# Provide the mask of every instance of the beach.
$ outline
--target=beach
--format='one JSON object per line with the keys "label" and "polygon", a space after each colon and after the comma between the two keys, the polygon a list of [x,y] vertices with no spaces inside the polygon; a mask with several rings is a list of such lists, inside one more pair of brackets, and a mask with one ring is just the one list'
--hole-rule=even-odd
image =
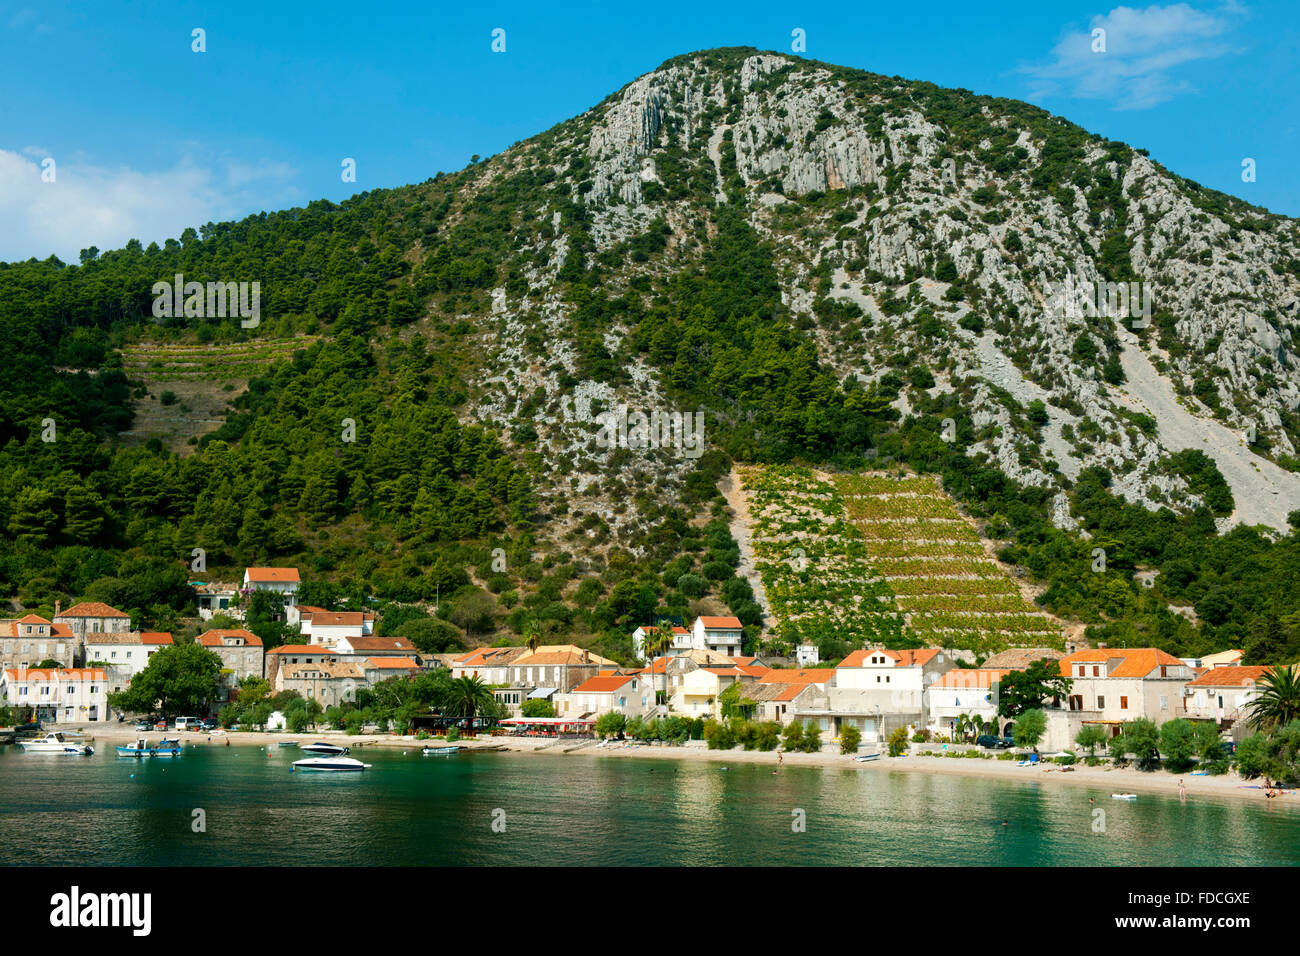
{"label": "beach", "polygon": [[[783,753],[781,768],[810,767],[879,772],[942,774],[1036,783],[1040,786],[1085,788],[1110,793],[1156,793],[1177,796],[1181,780],[1187,799],[1240,800],[1281,805],[1300,804],[1300,791],[1268,799],[1259,780],[1245,781],[1234,772],[1215,777],[1104,766],[1089,767],[1077,762],[1069,772],[1052,763],[1021,767],[1013,760],[907,755],[859,763],[850,756],[824,750],[818,753]],[[708,750],[698,740],[682,746],[639,744],[621,741],[601,746],[591,740],[496,736],[482,736],[456,741],[463,750],[529,753],[542,757],[642,758],[717,762],[723,764],[768,764],[778,770],[778,752]],[[356,749],[375,747],[406,749],[446,745],[441,736],[418,741],[415,737],[386,734],[349,735],[338,731],[303,733],[242,731],[213,734],[168,731],[188,746],[239,746],[276,747],[280,741],[302,743],[321,740]],[[121,724],[109,727],[87,726],[84,732],[107,745],[132,742],[142,735],[151,741],[162,735],[157,732],[143,733]],[[931,749],[934,745],[919,744],[917,750]]]}

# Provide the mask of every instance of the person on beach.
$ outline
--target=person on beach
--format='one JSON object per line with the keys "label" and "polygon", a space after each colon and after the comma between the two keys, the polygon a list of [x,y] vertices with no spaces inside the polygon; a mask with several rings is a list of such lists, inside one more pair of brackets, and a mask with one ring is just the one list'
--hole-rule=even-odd
{"label": "person on beach", "polygon": [[1180,801],[1185,802],[1186,796],[1184,781],[1180,777],[1179,782],[1179,791]]}
{"label": "person on beach", "polygon": [[783,752],[778,752],[778,767],[781,767],[783,764]]}

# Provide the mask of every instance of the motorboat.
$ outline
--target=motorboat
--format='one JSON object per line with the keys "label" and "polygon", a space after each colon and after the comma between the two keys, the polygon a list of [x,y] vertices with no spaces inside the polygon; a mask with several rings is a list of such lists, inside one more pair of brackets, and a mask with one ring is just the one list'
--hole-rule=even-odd
{"label": "motorboat", "polygon": [[173,757],[180,756],[183,751],[183,747],[178,738],[162,738],[157,745],[150,745],[145,738],[139,738],[132,746],[117,746],[116,751],[118,756],[139,758],[148,757]]}
{"label": "motorboat", "polygon": [[26,752],[77,755],[93,755],[94,751],[90,745],[77,743],[66,739],[62,733],[54,732],[34,740],[21,741],[17,744]]}
{"label": "motorboat", "polygon": [[277,741],[277,747],[282,748],[298,748],[299,746],[298,741]]}
{"label": "motorboat", "polygon": [[335,745],[323,742],[318,742],[310,744],[299,745],[299,749],[306,752],[326,756],[343,756],[350,753],[350,748]]}
{"label": "motorboat", "polygon": [[857,762],[866,762],[876,760],[880,758],[882,754],[878,753],[874,753],[857,755],[853,758]]}
{"label": "motorboat", "polygon": [[363,763],[354,758],[339,756],[331,756],[329,757],[317,757],[294,761],[293,766],[293,771],[330,771],[337,772],[360,771],[368,769],[373,765]]}
{"label": "motorboat", "polygon": [[1112,793],[1110,798],[1121,800],[1133,800],[1137,799],[1137,794],[1133,793]]}
{"label": "motorboat", "polygon": [[460,748],[457,744],[450,746],[424,746],[422,749],[422,755],[451,755],[457,753]]}

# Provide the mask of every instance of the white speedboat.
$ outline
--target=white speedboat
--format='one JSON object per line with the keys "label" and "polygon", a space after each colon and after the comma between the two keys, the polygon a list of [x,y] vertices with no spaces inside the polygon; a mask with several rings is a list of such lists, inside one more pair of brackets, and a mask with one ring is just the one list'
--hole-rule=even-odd
{"label": "white speedboat", "polygon": [[456,745],[450,746],[424,746],[422,749],[422,755],[452,755],[457,753],[460,748]]}
{"label": "white speedboat", "polygon": [[62,733],[47,733],[44,737],[34,740],[19,742],[19,746],[26,752],[35,753],[47,753],[77,755],[91,755],[95,752],[90,745],[77,743],[67,740]]}
{"label": "white speedboat", "polygon": [[361,771],[372,767],[354,758],[339,756],[309,758],[293,762],[293,771],[326,771],[338,772]]}
{"label": "white speedboat", "polygon": [[350,748],[335,745],[323,742],[315,742],[317,743],[299,745],[299,749],[306,752],[326,756],[343,756],[350,753]]}

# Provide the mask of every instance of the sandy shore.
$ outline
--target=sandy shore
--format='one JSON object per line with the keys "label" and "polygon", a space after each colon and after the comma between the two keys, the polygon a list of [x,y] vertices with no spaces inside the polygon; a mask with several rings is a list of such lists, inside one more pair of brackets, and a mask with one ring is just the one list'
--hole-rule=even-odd
{"label": "sandy shore", "polygon": [[[812,754],[786,753],[781,764],[786,767],[813,767],[876,772],[951,774],[1056,786],[1083,787],[1105,795],[1122,792],[1162,794],[1177,797],[1181,780],[1188,800],[1209,798],[1300,806],[1300,790],[1269,800],[1262,789],[1253,788],[1259,781],[1245,781],[1234,772],[1217,777],[1170,773],[1165,771],[1144,772],[1131,768],[1089,767],[1079,764],[1067,773],[1054,764],[1021,767],[1011,760],[959,758],[912,755],[860,763],[848,756],[826,751]],[[778,753],[736,750],[712,751],[700,746],[629,745],[622,742],[601,747],[581,740],[486,736],[458,741],[464,751],[491,750],[557,757],[641,758],[777,765]],[[421,741],[411,736],[377,735],[351,735],[329,731],[304,734],[280,732],[176,733],[187,746],[277,746],[281,740],[301,743],[322,740],[353,748],[381,747],[407,749],[446,743],[441,737]],[[126,726],[86,728],[86,733],[107,744],[135,741],[141,734]],[[156,740],[161,734],[151,731],[145,738]]]}

